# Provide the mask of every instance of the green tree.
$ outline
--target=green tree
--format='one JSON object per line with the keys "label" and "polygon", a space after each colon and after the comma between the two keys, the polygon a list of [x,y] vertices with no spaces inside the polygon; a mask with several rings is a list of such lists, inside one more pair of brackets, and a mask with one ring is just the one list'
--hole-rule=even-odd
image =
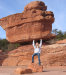
{"label": "green tree", "polygon": [[56,40],[61,40],[66,39],[66,32],[62,32],[62,31],[57,29],[53,29],[52,32],[52,33],[56,34],[56,38],[54,38],[56,42]]}
{"label": "green tree", "polygon": [[0,39],[0,49],[4,51],[4,50],[8,49],[8,46],[9,42],[5,39]]}
{"label": "green tree", "polygon": [[15,44],[10,43],[5,39],[0,39],[0,49],[4,51],[9,51],[15,49],[21,45],[17,43]]}
{"label": "green tree", "polygon": [[66,39],[66,32],[64,32],[64,39]]}
{"label": "green tree", "polygon": [[53,29],[52,32],[53,33],[57,35],[58,31],[58,29]]}
{"label": "green tree", "polygon": [[57,38],[59,40],[63,40],[63,38],[64,36],[62,31],[60,29],[57,33],[56,39]]}
{"label": "green tree", "polygon": [[12,43],[8,44],[8,51],[15,49],[21,45],[16,43],[17,44],[10,44]]}

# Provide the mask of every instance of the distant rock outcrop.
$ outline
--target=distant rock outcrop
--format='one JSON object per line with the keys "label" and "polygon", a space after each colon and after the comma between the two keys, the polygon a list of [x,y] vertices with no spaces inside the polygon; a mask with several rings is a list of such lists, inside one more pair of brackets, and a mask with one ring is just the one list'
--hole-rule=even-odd
{"label": "distant rock outcrop", "polygon": [[43,38],[41,39],[46,39],[54,37],[51,33],[52,29],[52,24],[54,21],[54,16],[53,12],[49,11],[45,11],[47,10],[47,6],[45,6],[44,2],[40,1],[34,1],[25,6],[24,11],[21,13],[14,14],[3,18],[1,19],[0,20],[0,24],[2,27],[2,28],[6,30],[6,39],[10,42],[14,43],[19,42],[26,42],[34,40],[33,39],[37,40]]}
{"label": "distant rock outcrop", "polygon": [[62,39],[64,40],[60,40],[55,43],[59,44],[66,44],[66,39]]}

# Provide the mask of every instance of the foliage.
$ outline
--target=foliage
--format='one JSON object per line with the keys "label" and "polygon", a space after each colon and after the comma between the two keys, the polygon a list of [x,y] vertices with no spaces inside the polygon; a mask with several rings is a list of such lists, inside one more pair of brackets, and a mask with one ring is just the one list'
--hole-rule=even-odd
{"label": "foliage", "polygon": [[21,45],[17,43],[15,44],[10,43],[5,39],[0,39],[0,49],[4,51],[9,51],[15,49]]}
{"label": "foliage", "polygon": [[56,37],[52,39],[45,41],[46,44],[53,44],[57,42],[55,41],[66,39],[66,32],[62,32],[62,31],[57,29],[53,29],[52,32],[52,33],[56,35]]}
{"label": "foliage", "polygon": [[61,40],[66,39],[66,32],[62,32],[61,30],[55,29],[51,32],[57,35],[56,36],[55,40]]}

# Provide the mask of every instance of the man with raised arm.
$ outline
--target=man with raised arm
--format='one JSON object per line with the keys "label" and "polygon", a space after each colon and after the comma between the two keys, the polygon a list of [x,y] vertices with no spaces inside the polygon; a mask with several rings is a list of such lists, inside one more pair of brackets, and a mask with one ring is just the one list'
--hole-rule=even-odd
{"label": "man with raised arm", "polygon": [[35,43],[34,39],[33,41],[34,53],[32,56],[32,63],[34,63],[34,56],[37,55],[38,56],[39,64],[40,65],[41,65],[40,60],[40,55],[42,43],[42,39],[40,39],[40,45],[37,41],[35,45]]}

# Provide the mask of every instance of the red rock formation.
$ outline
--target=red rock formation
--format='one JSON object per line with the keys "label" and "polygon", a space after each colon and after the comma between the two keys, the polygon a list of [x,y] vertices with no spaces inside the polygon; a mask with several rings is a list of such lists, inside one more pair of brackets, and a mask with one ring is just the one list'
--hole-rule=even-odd
{"label": "red rock formation", "polygon": [[32,69],[32,72],[42,72],[43,70],[43,66],[36,64],[33,63],[29,65],[28,68]]}
{"label": "red rock formation", "polygon": [[[51,45],[43,45],[41,49],[41,57],[40,55],[41,61],[41,65],[46,66],[66,66],[66,44],[55,44]],[[22,46],[17,49],[14,50],[9,52],[9,53],[4,55],[0,55],[0,64],[2,64],[4,66],[27,66],[31,64],[32,60],[32,55],[34,50],[33,49],[32,45],[25,45],[27,46]],[[38,58],[37,55],[34,59],[35,62],[33,63],[38,64]]]}
{"label": "red rock formation", "polygon": [[17,68],[14,72],[17,74],[25,74],[32,73],[32,71],[33,70],[29,69]]}
{"label": "red rock formation", "polygon": [[66,44],[66,39],[62,40],[60,40],[55,43],[59,44]]}
{"label": "red rock formation", "polygon": [[54,36],[51,36],[52,26],[53,21],[54,23],[54,16],[53,12],[49,11],[46,11],[47,7],[48,6],[44,6],[46,5],[41,1],[36,1],[32,2],[25,6],[24,11],[21,13],[19,13],[5,17],[1,19],[0,20],[0,24],[3,28],[4,29],[6,30],[6,37],[8,41],[13,43],[18,42],[26,42],[34,40],[33,39],[37,40],[42,38],[45,39],[51,38]]}

